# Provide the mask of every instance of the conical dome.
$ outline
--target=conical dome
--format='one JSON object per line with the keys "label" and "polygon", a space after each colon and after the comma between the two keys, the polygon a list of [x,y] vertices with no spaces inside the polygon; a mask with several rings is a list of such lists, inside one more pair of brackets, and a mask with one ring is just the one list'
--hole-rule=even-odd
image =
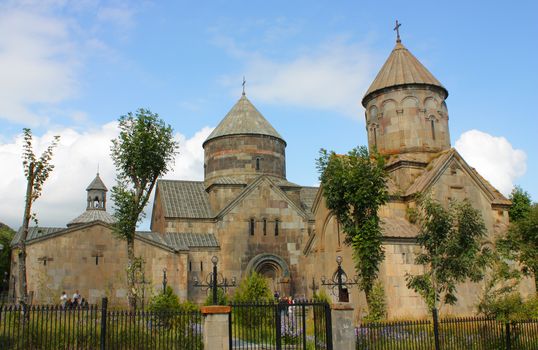
{"label": "conical dome", "polygon": [[444,98],[448,97],[448,92],[444,86],[429,72],[427,68],[418,61],[401,42],[397,42],[389,57],[379,72],[367,91],[362,101],[363,106],[367,105],[369,97],[386,88],[407,85],[428,85],[437,87],[442,90],[445,95]]}
{"label": "conical dome", "polygon": [[229,182],[226,178],[232,178],[235,183],[246,183],[263,174],[285,179],[285,153],[286,143],[282,137],[254,106],[244,94],[242,96],[208,137],[203,144],[204,152],[204,178],[207,186],[216,183]]}
{"label": "conical dome", "polygon": [[86,191],[95,190],[99,190],[108,191],[107,188],[102,180],[99,175],[99,173],[98,172],[96,176],[94,179],[88,186],[86,189]]}
{"label": "conical dome", "polygon": [[223,120],[219,124],[208,137],[205,141],[204,144],[213,139],[224,136],[237,135],[265,135],[274,137],[284,141],[282,137],[254,106],[246,96],[242,95],[238,101],[227,114]]}

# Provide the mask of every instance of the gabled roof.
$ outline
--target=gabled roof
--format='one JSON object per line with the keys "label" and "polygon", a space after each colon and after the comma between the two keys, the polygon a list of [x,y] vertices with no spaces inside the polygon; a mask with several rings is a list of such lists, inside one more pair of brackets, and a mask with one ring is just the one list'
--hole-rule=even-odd
{"label": "gabled roof", "polygon": [[248,134],[272,136],[281,140],[285,143],[284,139],[262,115],[254,106],[246,96],[244,94],[232,108],[204,142],[204,144],[213,139],[220,137],[232,135],[243,135]]}
{"label": "gabled roof", "polygon": [[86,189],[87,191],[92,190],[101,190],[108,191],[104,183],[100,177],[98,172],[96,176],[94,179],[88,186]]}
{"label": "gabled roof", "polygon": [[[26,242],[29,242],[38,239],[46,237],[67,229],[64,227],[29,227]],[[22,237],[22,226],[17,232],[13,238],[11,242],[11,246],[18,244]]]}
{"label": "gabled roof", "polygon": [[67,225],[69,227],[75,225],[89,223],[95,221],[101,221],[108,224],[114,224],[116,221],[116,219],[103,209],[88,209],[76,218],[70,221]]}
{"label": "gabled roof", "polygon": [[300,215],[307,219],[311,219],[311,216],[304,208],[300,207],[288,197],[284,191],[275,183],[272,178],[266,175],[261,175],[243,189],[243,191],[219,212],[216,216],[221,217],[227,214],[245,198],[257,187],[264,181],[268,182],[273,186],[273,190],[280,195],[283,199],[287,201],[290,207],[294,208]]}
{"label": "gabled roof", "polygon": [[189,181],[167,180],[159,180],[157,183],[157,189],[160,195],[165,217],[184,218],[213,218],[210,207],[208,194],[205,190],[205,184],[201,181]]}
{"label": "gabled roof", "polygon": [[[214,234],[208,233],[167,233],[161,234],[156,232],[146,231],[136,231],[135,238],[142,241],[160,248],[172,251],[187,251],[191,248],[219,248],[219,243]],[[76,231],[82,226],[87,227],[97,224],[104,225],[101,221],[67,228],[51,227],[30,227],[26,243],[32,243],[38,240],[46,239]],[[12,247],[19,242],[22,234],[22,229],[18,230],[11,243]],[[111,226],[105,224],[104,226],[111,228]]]}
{"label": "gabled roof", "polygon": [[409,85],[426,85],[435,86],[443,90],[448,97],[448,92],[444,86],[430,73],[426,67],[420,63],[418,59],[412,54],[409,51],[401,42],[397,42],[396,45],[367,91],[362,101],[363,106],[366,106],[366,98],[377,91],[390,87]]}
{"label": "gabled roof", "polygon": [[406,191],[405,196],[409,196],[427,191],[432,184],[441,176],[453,159],[471,176],[489,198],[493,204],[508,205],[512,203],[505,197],[486,180],[473,168],[469,166],[457,151],[453,148],[448,150],[441,152],[439,156],[431,161],[423,172]]}

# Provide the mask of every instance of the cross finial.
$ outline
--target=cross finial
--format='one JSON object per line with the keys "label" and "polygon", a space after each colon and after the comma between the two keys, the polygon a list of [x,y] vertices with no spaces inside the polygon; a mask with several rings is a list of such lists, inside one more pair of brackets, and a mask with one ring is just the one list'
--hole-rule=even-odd
{"label": "cross finial", "polygon": [[399,28],[401,25],[402,24],[397,21],[399,20],[396,20],[396,24],[393,30],[395,30],[397,33],[397,43],[400,43],[401,41],[400,37]]}
{"label": "cross finial", "polygon": [[97,175],[99,175],[99,161],[97,164]]}
{"label": "cross finial", "polygon": [[242,90],[242,94],[244,97],[245,93],[245,89],[246,81],[244,76],[243,75]]}

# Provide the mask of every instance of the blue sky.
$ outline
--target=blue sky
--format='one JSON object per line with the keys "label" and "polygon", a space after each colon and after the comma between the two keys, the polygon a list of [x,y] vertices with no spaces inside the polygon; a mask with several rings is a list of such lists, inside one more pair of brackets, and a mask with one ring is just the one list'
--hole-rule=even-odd
{"label": "blue sky", "polygon": [[366,142],[361,98],[395,44],[394,21],[400,20],[402,43],[447,87],[452,145],[489,180],[507,194],[515,183],[528,190],[534,200],[538,200],[538,142],[537,87],[538,25],[535,18],[538,8],[537,2],[452,1],[448,2],[404,1],[209,1],[199,4],[183,1],[0,1],[0,161],[5,165],[0,185],[0,220],[17,227],[22,216],[24,181],[20,164],[20,130],[31,126],[36,136],[36,147],[43,147],[53,134],[61,134],[62,142],[55,159],[57,167],[36,206],[42,225],[63,225],[84,210],[84,188],[92,179],[98,164],[109,189],[114,184],[114,170],[109,157],[109,139],[115,135],[114,119],[141,106],[159,114],[174,127],[182,147],[174,172],[167,178],[202,179],[202,153],[201,144],[240,96],[242,77],[246,76],[248,97],[287,141],[287,172],[289,180],[304,185],[316,185],[315,159],[321,147],[343,152]]}

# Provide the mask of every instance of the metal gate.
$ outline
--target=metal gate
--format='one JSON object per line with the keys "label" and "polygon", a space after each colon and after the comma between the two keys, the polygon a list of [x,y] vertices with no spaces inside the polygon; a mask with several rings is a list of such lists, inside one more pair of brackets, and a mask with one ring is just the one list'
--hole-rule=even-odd
{"label": "metal gate", "polygon": [[285,303],[233,303],[229,321],[229,329],[230,349],[315,349],[332,350],[331,319],[330,307],[328,303],[303,301],[291,304]]}

